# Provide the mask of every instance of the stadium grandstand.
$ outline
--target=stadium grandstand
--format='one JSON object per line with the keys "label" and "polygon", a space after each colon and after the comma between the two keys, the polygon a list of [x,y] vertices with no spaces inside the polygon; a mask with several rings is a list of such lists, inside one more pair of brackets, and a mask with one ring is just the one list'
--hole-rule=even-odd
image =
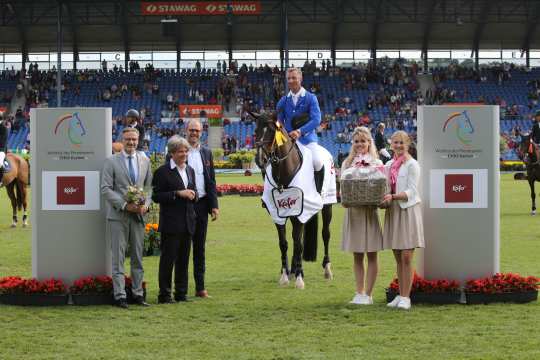
{"label": "stadium grandstand", "polygon": [[416,105],[462,102],[500,105],[501,137],[507,145],[500,160],[518,160],[516,145],[530,131],[532,115],[540,109],[540,42],[537,25],[540,19],[540,1],[526,0],[505,1],[485,0],[354,0],[191,1],[187,2],[52,0],[1,0],[0,5],[2,29],[0,33],[0,110],[10,131],[8,146],[12,151],[30,150],[28,121],[30,108],[63,106],[108,107],[113,108],[113,142],[124,125],[124,115],[131,107],[140,111],[145,129],[145,149],[148,153],[164,151],[167,138],[175,133],[183,134],[183,122],[192,115],[219,120],[205,122],[204,141],[212,148],[224,147],[225,154],[252,146],[254,126],[247,113],[273,110],[277,101],[287,91],[283,71],[290,66],[303,68],[303,86],[317,95],[323,115],[318,134],[320,143],[336,157],[350,148],[350,131],[360,123],[375,129],[377,123],[385,122],[387,133],[400,129],[416,134]]}

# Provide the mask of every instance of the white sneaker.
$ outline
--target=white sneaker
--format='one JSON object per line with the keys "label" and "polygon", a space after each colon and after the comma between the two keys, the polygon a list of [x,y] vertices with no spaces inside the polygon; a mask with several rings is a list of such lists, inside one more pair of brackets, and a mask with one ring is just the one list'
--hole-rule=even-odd
{"label": "white sneaker", "polygon": [[387,306],[393,308],[397,307],[397,306],[401,299],[401,296],[399,295],[397,295],[391,302],[387,304]]}
{"label": "white sneaker", "polygon": [[353,299],[349,302],[350,304],[361,305],[369,305],[373,304],[373,300],[372,297],[367,295],[363,294],[356,293]]}
{"label": "white sneaker", "polygon": [[396,307],[399,309],[408,310],[411,308],[411,302],[410,298],[406,297],[401,297],[400,301],[399,302]]}

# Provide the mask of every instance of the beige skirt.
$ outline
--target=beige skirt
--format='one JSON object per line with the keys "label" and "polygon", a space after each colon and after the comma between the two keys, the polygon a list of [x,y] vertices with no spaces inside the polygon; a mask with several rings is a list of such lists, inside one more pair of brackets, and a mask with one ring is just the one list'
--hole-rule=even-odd
{"label": "beige skirt", "polygon": [[402,209],[399,205],[398,201],[393,201],[390,206],[386,211],[385,215],[383,237],[384,249],[394,249],[399,250],[419,248],[425,247],[421,205],[420,203],[406,209]]}
{"label": "beige skirt", "polygon": [[379,221],[376,207],[372,206],[366,206],[362,207],[353,207],[346,209],[344,219],[342,231],[342,250],[357,253],[376,252],[383,249],[383,242],[382,233]]}

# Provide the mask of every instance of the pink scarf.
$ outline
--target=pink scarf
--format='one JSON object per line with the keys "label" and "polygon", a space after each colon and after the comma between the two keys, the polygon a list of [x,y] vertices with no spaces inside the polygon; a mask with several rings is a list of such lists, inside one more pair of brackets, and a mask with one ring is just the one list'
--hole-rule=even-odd
{"label": "pink scarf", "polygon": [[406,160],[406,157],[407,156],[403,155],[398,157],[394,157],[393,162],[390,168],[390,182],[392,194],[396,192],[396,187],[398,175],[399,170],[401,166]]}

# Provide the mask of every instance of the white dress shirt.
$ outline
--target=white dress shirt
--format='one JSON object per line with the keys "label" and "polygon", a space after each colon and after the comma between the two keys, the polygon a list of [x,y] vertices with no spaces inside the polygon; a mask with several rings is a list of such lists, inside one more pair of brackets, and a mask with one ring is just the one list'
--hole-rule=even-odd
{"label": "white dress shirt", "polygon": [[202,156],[200,152],[200,144],[196,147],[190,147],[188,154],[188,164],[194,169],[195,175],[195,182],[198,195],[200,199],[206,196],[204,174],[204,165],[202,160]]}
{"label": "white dress shirt", "polygon": [[176,168],[184,184],[185,189],[189,188],[188,187],[188,177],[186,168],[187,168],[185,163],[181,166],[179,166],[175,163],[173,159],[171,157],[170,162],[170,168],[172,169]]}
{"label": "white dress shirt", "polygon": [[295,94],[292,91],[292,90],[289,91],[288,96],[292,97],[293,104],[295,107],[300,97],[304,97],[306,95],[306,91],[305,88],[301,87],[299,91]]}
{"label": "white dress shirt", "polygon": [[126,168],[128,171],[128,176],[129,174],[129,156],[132,156],[132,165],[134,170],[134,174],[136,181],[138,180],[139,176],[138,161],[138,157],[139,155],[136,150],[132,155],[128,155],[123,149],[122,152],[123,157],[124,155],[124,160]]}

